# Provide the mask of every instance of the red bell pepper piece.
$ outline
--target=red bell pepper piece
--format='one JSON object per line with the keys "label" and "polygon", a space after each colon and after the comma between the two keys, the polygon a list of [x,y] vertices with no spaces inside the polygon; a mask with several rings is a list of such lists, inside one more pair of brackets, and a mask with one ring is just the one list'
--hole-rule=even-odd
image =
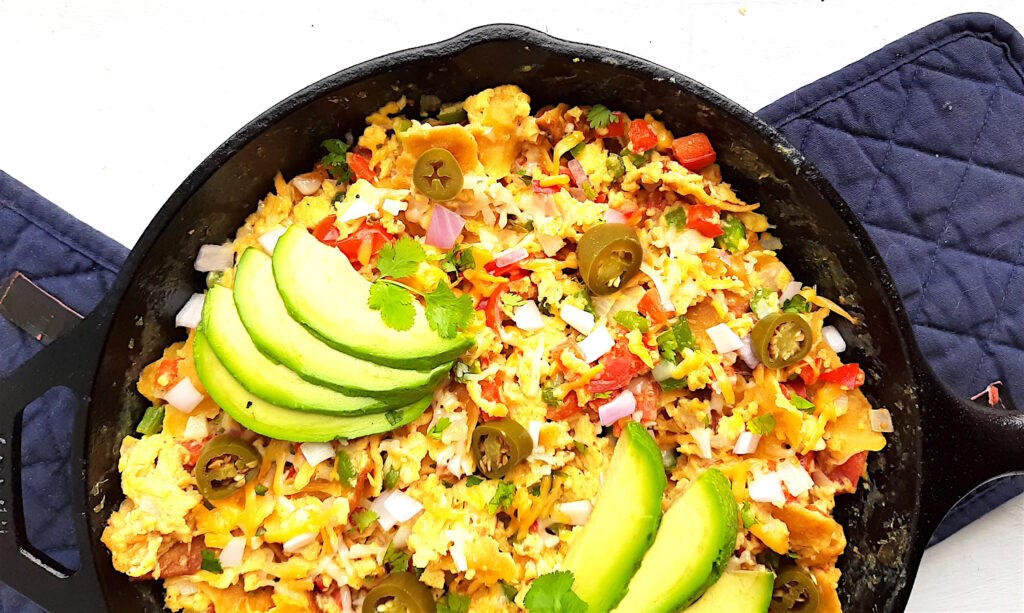
{"label": "red bell pepper piece", "polygon": [[673,141],[672,148],[673,155],[679,163],[692,172],[698,172],[716,161],[716,154],[706,134],[698,132],[690,135],[678,138]]}
{"label": "red bell pepper piece", "polygon": [[335,225],[336,216],[325,217],[314,229],[312,234],[323,244],[337,248],[345,254],[354,266],[364,264],[358,259],[364,243],[368,244],[365,248],[371,260],[377,255],[384,244],[394,241],[394,237],[385,230],[382,225],[364,222],[360,228],[346,238],[341,239],[339,230]]}
{"label": "red bell pepper piece", "polygon": [[823,372],[819,375],[818,380],[825,382],[832,382],[838,384],[845,389],[854,389],[862,385],[865,381],[865,375],[857,363],[851,363],[829,371]]}
{"label": "red bell pepper piece", "polygon": [[686,227],[694,229],[703,235],[710,238],[714,238],[724,233],[720,225],[720,219],[718,211],[709,205],[697,204],[690,207],[688,214]]}
{"label": "red bell pepper piece", "polygon": [[566,419],[580,412],[581,408],[578,402],[577,396],[575,390],[565,396],[560,407],[553,407],[548,409],[547,414],[547,418],[551,420],[561,420]]}
{"label": "red bell pepper piece", "polygon": [[646,292],[639,302],[637,307],[640,313],[645,314],[654,324],[662,324],[668,321],[669,315],[662,306],[660,295],[657,289],[652,288]]}
{"label": "red bell pepper piece", "polygon": [[508,284],[502,284],[495,289],[491,296],[479,302],[477,308],[484,311],[486,324],[489,327],[498,332],[501,325],[504,319],[504,314],[502,310],[502,304],[501,297],[508,289]]}
{"label": "red bell pepper piece", "polygon": [[653,148],[657,145],[658,141],[657,135],[648,123],[641,119],[635,119],[630,122],[629,131],[630,142],[632,150],[636,153],[643,153]]}
{"label": "red bell pepper piece", "polygon": [[349,153],[347,157],[348,165],[358,179],[362,179],[366,180],[372,184],[375,184],[377,177],[371,169],[369,163],[369,159],[359,154],[353,153]]}

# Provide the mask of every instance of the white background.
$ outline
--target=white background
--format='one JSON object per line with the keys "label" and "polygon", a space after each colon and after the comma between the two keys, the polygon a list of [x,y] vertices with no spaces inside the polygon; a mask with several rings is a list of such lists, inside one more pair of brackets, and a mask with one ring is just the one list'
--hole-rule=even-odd
{"label": "white background", "polygon": [[[667,1],[515,1],[271,2],[265,0],[152,2],[113,0],[74,3],[45,0],[0,0],[0,168],[103,232],[131,247],[166,197],[205,156],[243,124],[298,89],[347,66],[395,50],[439,40],[475,26],[495,22],[518,22],[564,38],[607,46],[632,53],[685,73],[754,110],[809,82],[827,74],[924,25],[953,14],[970,11],[991,11],[1024,30],[1024,1],[1016,0],[978,2],[874,0],[769,0],[682,2]],[[1016,499],[927,553],[911,601],[910,611],[1024,611],[1024,499]]]}

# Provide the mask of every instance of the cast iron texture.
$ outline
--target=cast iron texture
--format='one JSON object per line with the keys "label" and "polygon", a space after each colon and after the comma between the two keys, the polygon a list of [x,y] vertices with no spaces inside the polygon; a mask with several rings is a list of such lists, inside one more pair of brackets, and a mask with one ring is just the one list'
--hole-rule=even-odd
{"label": "cast iron texture", "polygon": [[[112,569],[108,553],[98,539],[111,512],[122,500],[116,465],[120,443],[139,419],[146,404],[134,387],[142,367],[183,334],[173,326],[174,313],[203,282],[191,265],[200,244],[227,240],[270,187],[277,170],[288,176],[307,170],[318,159],[320,140],[362,130],[364,116],[403,94],[416,101],[423,92],[455,101],[489,86],[517,83],[531,96],[534,110],[547,103],[604,103],[635,116],[660,108],[659,118],[677,133],[705,131],[717,148],[724,174],[746,201],[761,202],[786,246],[781,255],[799,279],[816,284],[823,295],[839,298],[858,318],[858,325],[837,324],[850,344],[845,360],[861,362],[868,375],[865,391],[874,404],[891,409],[896,426],[885,451],[870,456],[870,485],[840,499],[837,513],[850,543],[842,560],[841,597],[847,611],[902,611],[925,544],[937,523],[954,502],[979,483],[1005,472],[1024,469],[1023,422],[1018,413],[985,409],[954,399],[934,378],[918,352],[902,304],[881,258],[848,207],[815,169],[776,132],[742,107],[684,76],[638,58],[597,47],[563,41],[518,25],[494,25],[475,29],[441,43],[388,55],[337,73],[284,100],[235,134],[192,173],[161,209],[132,252],[108,300],[63,342],[56,342],[2,384],[6,394],[0,400],[0,455],[5,458],[0,475],[0,522],[0,552],[4,557],[0,578],[54,611],[158,611],[163,603],[161,589],[153,582],[133,583]],[[17,503],[17,416],[23,407],[53,384],[70,386],[86,406],[76,421],[74,473],[82,479],[73,501],[82,550],[82,569],[65,580],[59,566],[40,567],[27,543]]]}

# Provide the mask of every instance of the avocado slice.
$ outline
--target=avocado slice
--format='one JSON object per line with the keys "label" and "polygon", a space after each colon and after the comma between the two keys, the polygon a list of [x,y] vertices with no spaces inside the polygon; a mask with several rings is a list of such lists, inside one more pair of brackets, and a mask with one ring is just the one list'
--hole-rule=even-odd
{"label": "avocado slice", "polygon": [[474,343],[471,337],[463,335],[450,339],[443,338],[429,327],[422,306],[414,300],[415,318],[412,327],[404,331],[395,330],[384,323],[379,312],[368,308],[370,283],[353,268],[345,255],[338,250],[320,243],[301,226],[292,225],[276,244],[273,257],[273,268],[276,285],[289,313],[323,340],[340,351],[375,363],[406,369],[428,369],[457,358]]}
{"label": "avocado slice", "polygon": [[670,613],[684,608],[695,600],[720,577],[736,546],[738,527],[738,509],[732,494],[730,481],[717,469],[707,469],[666,512],[653,544],[644,556],[639,569],[630,581],[625,595],[614,611],[624,613],[643,611],[647,613]]}
{"label": "avocado slice", "polygon": [[368,362],[336,350],[322,342],[289,315],[274,283],[271,258],[258,249],[250,248],[244,252],[237,269],[234,284],[234,300],[238,314],[251,339],[259,350],[311,382],[330,387],[347,394],[387,399],[391,402],[409,402],[431,392],[450,369],[452,363],[446,363],[427,371],[397,369]]}
{"label": "avocado slice", "polygon": [[208,291],[203,310],[202,329],[210,346],[223,365],[248,391],[261,398],[284,408],[335,414],[361,414],[378,412],[403,403],[390,403],[375,398],[345,395],[335,390],[308,382],[287,367],[275,362],[258,351],[238,316],[231,289],[218,285]]}
{"label": "avocado slice", "polygon": [[638,423],[629,421],[616,445],[611,462],[604,476],[604,485],[588,522],[572,540],[562,568],[574,572],[574,592],[589,605],[587,613],[605,613],[623,596],[629,580],[655,535],[662,513],[662,499],[667,482],[659,448],[651,435]]}
{"label": "avocado slice", "polygon": [[194,339],[194,358],[197,372],[201,382],[215,402],[229,415],[245,427],[263,435],[282,440],[301,442],[324,442],[342,438],[349,439],[388,431],[409,423],[423,413],[432,401],[432,396],[428,395],[404,407],[393,409],[386,412],[364,415],[344,416],[295,411],[269,403],[248,392],[231,374],[218,358],[210,346],[203,331],[197,330]]}
{"label": "avocado slice", "polygon": [[725,611],[732,613],[766,613],[769,609],[772,599],[775,576],[771,571],[765,570],[726,572],[693,604],[684,610],[684,613],[717,613]]}

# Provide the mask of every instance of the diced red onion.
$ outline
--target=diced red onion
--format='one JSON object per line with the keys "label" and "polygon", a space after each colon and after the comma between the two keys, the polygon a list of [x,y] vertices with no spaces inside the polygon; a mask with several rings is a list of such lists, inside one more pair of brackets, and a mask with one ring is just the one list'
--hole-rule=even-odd
{"label": "diced red onion", "polygon": [[605,222],[611,224],[627,224],[627,216],[618,210],[609,207],[605,212],[604,215]]}
{"label": "diced red onion", "polygon": [[183,433],[184,438],[191,440],[202,440],[208,436],[208,432],[207,421],[204,417],[196,415],[197,416],[190,416],[187,421]]}
{"label": "diced red onion", "polygon": [[201,320],[203,307],[205,299],[205,294],[194,293],[188,300],[182,308],[176,315],[175,322],[176,327],[191,329],[197,328]]}
{"label": "diced red onion", "polygon": [[761,436],[747,431],[743,431],[737,439],[732,452],[737,455],[746,455],[756,452]]}
{"label": "diced red onion", "polygon": [[719,354],[725,354],[734,351],[738,351],[743,345],[742,341],[726,324],[722,323],[711,327],[706,330],[708,335],[714,343]]}
{"label": "diced red onion", "polygon": [[672,377],[672,374],[677,365],[667,360],[662,360],[653,368],[652,372],[653,378],[657,381],[664,381]]}
{"label": "diced red onion", "polygon": [[546,234],[537,233],[535,237],[545,253],[548,257],[552,257],[556,255],[561,248],[565,245],[565,241],[561,237],[545,235]]}
{"label": "diced red onion", "polygon": [[780,303],[783,303],[791,298],[801,291],[802,285],[799,281],[792,281],[785,287],[781,294],[780,299]]}
{"label": "diced red onion", "polygon": [[268,255],[273,255],[274,250],[278,241],[287,230],[279,224],[271,228],[259,237],[258,242]]}
{"label": "diced red onion", "polygon": [[211,244],[201,245],[194,264],[194,270],[201,272],[217,272],[226,270],[232,267],[234,262],[234,250],[231,244],[225,244],[217,245]]}
{"label": "diced red onion", "polygon": [[592,363],[611,350],[615,342],[605,326],[597,328],[581,341],[577,344],[587,362]]}
{"label": "diced red onion", "polygon": [[891,413],[886,409],[872,409],[869,414],[869,418],[872,430],[876,432],[886,433],[890,433],[894,431]]}
{"label": "diced red onion", "polygon": [[574,526],[585,525],[588,521],[593,509],[593,504],[587,500],[581,500],[569,502],[561,503],[556,506],[557,510],[568,518],[569,524]]}
{"label": "diced red onion", "polygon": [[464,218],[440,205],[435,205],[428,227],[425,239],[425,243],[443,250],[450,250],[454,245],[465,224]]}
{"label": "diced red onion", "polygon": [[675,311],[675,307],[670,298],[668,288],[659,271],[658,271],[648,264],[644,263],[640,265],[640,270],[650,278],[658,292],[661,302],[661,307],[667,311]]}
{"label": "diced red onion", "polygon": [[786,499],[781,480],[777,473],[771,472],[752,480],[748,488],[748,493],[752,501],[770,503],[780,505],[784,504]]}
{"label": "diced red onion", "polygon": [[332,445],[328,443],[316,442],[301,443],[300,448],[307,463],[314,467],[314,468],[324,461],[334,457],[335,451]]}
{"label": "diced red onion", "polygon": [[230,568],[237,567],[241,565],[246,544],[245,537],[234,537],[224,546],[219,556],[219,560],[223,568]]}
{"label": "diced red onion", "polygon": [[391,513],[387,510],[386,506],[387,500],[398,490],[389,490],[378,497],[371,502],[370,509],[378,515],[378,522],[385,531],[392,529],[398,522]]}
{"label": "diced red onion", "polygon": [[847,346],[845,341],[839,331],[833,326],[829,325],[822,327],[822,335],[827,344],[838,354],[846,350]]}
{"label": "diced red onion", "polygon": [[529,254],[525,248],[516,248],[504,251],[498,254],[493,261],[496,268],[501,268],[523,260],[527,258]]}
{"label": "diced red onion", "polygon": [[712,433],[709,428],[697,428],[689,431],[698,447],[701,455],[704,459],[712,459],[711,439]]}
{"label": "diced red onion", "polygon": [[750,334],[741,339],[743,344],[737,351],[739,356],[746,366],[753,370],[761,363],[752,349],[752,339]]}
{"label": "diced red onion", "polygon": [[589,334],[593,331],[596,322],[593,314],[568,304],[564,304],[561,308],[559,314],[560,318],[567,324],[576,330],[584,334]]}
{"label": "diced red onion", "polygon": [[513,319],[519,329],[526,331],[536,331],[544,328],[544,319],[535,301],[530,300],[519,306],[513,311]]}
{"label": "diced red onion", "polygon": [[164,400],[175,409],[184,413],[191,413],[203,400],[205,396],[198,392],[188,377],[185,377],[169,390],[164,396]]}
{"label": "diced red onion", "polygon": [[787,464],[781,464],[776,470],[776,474],[789,492],[794,496],[798,496],[809,490],[814,484],[813,480],[804,468],[797,464]]}
{"label": "diced red onion", "polygon": [[384,507],[390,515],[396,519],[399,523],[407,521],[423,511],[424,507],[419,501],[399,490],[393,490],[384,503]]}
{"label": "diced red onion", "polygon": [[322,182],[320,178],[311,173],[304,173],[293,178],[292,183],[304,196],[310,196],[316,193],[321,188]]}
{"label": "diced red onion", "polygon": [[317,534],[311,532],[309,533],[304,533],[294,537],[283,544],[283,550],[287,553],[296,553],[316,540]]}
{"label": "diced red onion", "polygon": [[585,184],[589,182],[589,177],[579,161],[576,159],[572,159],[566,164],[576,186],[582,188]]}
{"label": "diced red onion", "polygon": [[612,425],[617,421],[622,418],[631,416],[636,409],[636,399],[632,392],[627,390],[621,393],[610,401],[598,408],[600,423],[604,426]]}

